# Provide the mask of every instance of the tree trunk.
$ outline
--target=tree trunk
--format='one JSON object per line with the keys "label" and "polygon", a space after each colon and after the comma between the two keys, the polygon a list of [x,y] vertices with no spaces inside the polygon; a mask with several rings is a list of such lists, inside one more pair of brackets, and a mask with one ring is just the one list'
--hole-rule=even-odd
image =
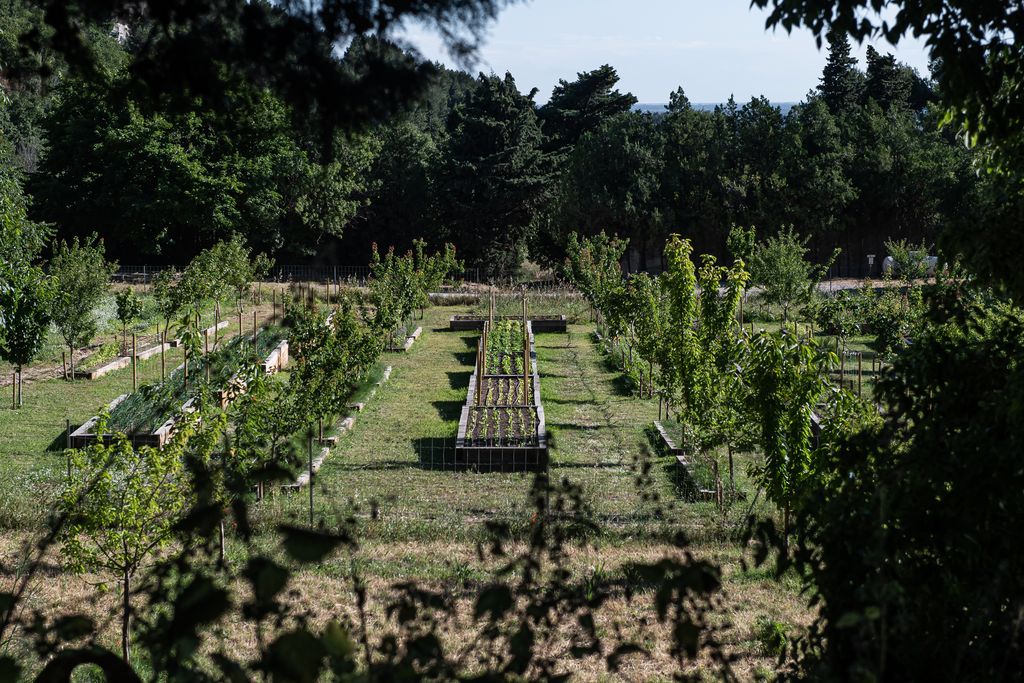
{"label": "tree trunk", "polygon": [[225,529],[223,517],[220,521],[219,530],[219,558],[220,566],[223,568],[225,564]]}
{"label": "tree trunk", "polygon": [[20,365],[18,368],[18,402],[19,408],[23,406],[23,369]]}
{"label": "tree trunk", "polygon": [[131,575],[129,571],[125,570],[123,576],[122,626],[122,648],[123,658],[126,663],[130,661],[130,634],[129,630],[130,622],[130,595]]}
{"label": "tree trunk", "polygon": [[75,376],[75,370],[74,347],[71,345],[69,345],[70,357],[70,380],[74,382]]}

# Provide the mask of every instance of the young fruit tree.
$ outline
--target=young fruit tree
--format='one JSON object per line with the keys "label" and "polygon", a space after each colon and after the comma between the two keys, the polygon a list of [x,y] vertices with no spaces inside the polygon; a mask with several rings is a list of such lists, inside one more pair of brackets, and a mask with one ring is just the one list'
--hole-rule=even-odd
{"label": "young fruit tree", "polygon": [[53,281],[54,293],[51,308],[52,318],[65,344],[69,348],[72,380],[74,379],[74,352],[76,348],[89,344],[97,331],[97,321],[93,311],[108,291],[110,278],[116,268],[116,262],[106,262],[103,243],[94,235],[81,241],[76,236],[71,243],[63,241],[57,244],[54,255],[49,266],[49,273]]}
{"label": "young fruit tree", "polygon": [[140,297],[138,297],[132,289],[128,288],[118,292],[115,296],[116,306],[116,316],[122,327],[122,353],[126,354],[128,349],[127,342],[127,328],[141,316],[143,311],[143,303]]}
{"label": "young fruit tree", "polygon": [[836,249],[827,263],[816,266],[806,259],[807,249],[806,242],[790,227],[755,245],[750,262],[751,282],[761,288],[760,298],[764,304],[781,306],[783,310],[783,320],[788,322],[791,310],[796,306],[809,302],[817,286],[840,253]]}
{"label": "young fruit tree", "polygon": [[[62,551],[67,568],[76,573],[96,572],[113,576],[121,587],[121,642],[123,659],[127,662],[131,655],[131,627],[133,582],[138,573],[155,554],[175,538],[175,531],[191,500],[191,484],[184,464],[191,437],[197,433],[203,423],[202,410],[182,417],[174,439],[162,449],[146,447],[135,449],[124,434],[116,434],[107,442],[100,441],[84,449],[70,451],[72,476],[60,496],[58,506],[66,521],[61,533]],[[101,419],[96,431],[106,433],[105,419]]]}
{"label": "young fruit tree", "polygon": [[414,267],[417,286],[414,306],[420,309],[422,319],[429,302],[429,294],[439,289],[441,285],[451,273],[463,269],[464,265],[456,259],[455,247],[449,243],[445,244],[443,250],[432,254],[426,254],[426,240],[414,239]]}
{"label": "young fruit tree", "polygon": [[373,244],[371,267],[372,276],[370,280],[371,300],[375,310],[373,325],[379,334],[387,335],[389,349],[394,347],[394,335],[397,329],[409,319],[416,304],[418,279],[414,267],[414,259],[411,251],[404,256],[397,256],[392,246],[382,257],[376,244]]}
{"label": "young fruit tree", "polygon": [[50,320],[49,312],[52,290],[48,279],[38,268],[22,263],[0,263],[0,335],[0,357],[16,368],[15,397],[12,401],[12,409],[23,405],[23,391],[22,368],[33,360],[40,350],[45,340]]}
{"label": "young fruit tree", "polygon": [[729,267],[719,266],[711,255],[704,255],[698,271],[691,259],[692,248],[689,241],[673,234],[665,248],[667,268],[662,278],[668,309],[665,356],[669,378],[668,389],[685,430],[683,441],[694,453],[713,459],[714,450],[728,442],[736,421],[734,396],[739,378],[736,370],[741,352],[741,343],[736,316],[748,275],[741,259]]}

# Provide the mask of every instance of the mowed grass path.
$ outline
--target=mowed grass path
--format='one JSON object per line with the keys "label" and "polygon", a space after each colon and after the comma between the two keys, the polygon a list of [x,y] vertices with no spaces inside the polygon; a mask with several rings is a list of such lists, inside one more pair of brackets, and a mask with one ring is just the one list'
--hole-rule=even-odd
{"label": "mowed grass path", "polygon": [[[368,534],[392,540],[469,539],[478,537],[483,519],[498,519],[526,526],[534,512],[530,497],[534,474],[455,472],[450,467],[459,420],[475,358],[477,332],[448,332],[448,316],[465,311],[457,307],[434,307],[420,323],[425,331],[409,353],[389,353],[384,360],[394,368],[391,376],[358,416],[354,430],[340,440],[315,477],[315,514],[326,519],[353,503],[367,515],[372,505],[379,517],[368,525]],[[698,526],[710,508],[709,504],[677,504],[674,460],[654,455],[646,431],[657,413],[656,402],[630,396],[619,371],[609,366],[586,325],[571,325],[570,334],[539,334],[536,339],[542,398],[551,439],[551,477],[556,482],[566,480],[583,488],[584,499],[613,538],[675,530],[681,522]],[[307,515],[308,497],[293,495],[269,500],[265,514],[274,519],[282,515],[302,519]]]}

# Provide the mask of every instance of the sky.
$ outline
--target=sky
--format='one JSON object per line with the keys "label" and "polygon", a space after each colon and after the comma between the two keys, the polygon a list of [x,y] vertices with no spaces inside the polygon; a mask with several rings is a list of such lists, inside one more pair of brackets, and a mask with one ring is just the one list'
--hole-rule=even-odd
{"label": "sky", "polygon": [[[724,102],[732,94],[741,102],[762,94],[774,102],[799,102],[817,83],[826,58],[826,46],[819,50],[811,32],[801,29],[788,34],[783,30],[765,30],[766,11],[748,8],[750,0],[534,0],[506,7],[490,30],[473,71],[512,73],[520,90],[527,93],[536,86],[538,103],[545,102],[559,79],[574,80],[577,73],[609,63],[620,73],[620,90],[632,92],[641,103],[665,103],[670,92],[681,86],[694,104]],[[928,57],[921,41],[903,40],[897,49],[881,39],[873,44],[881,52],[892,52],[900,60],[927,74]],[[413,25],[407,29],[406,39],[426,57],[456,67],[435,36]],[[863,61],[866,45],[855,46],[855,54]]]}

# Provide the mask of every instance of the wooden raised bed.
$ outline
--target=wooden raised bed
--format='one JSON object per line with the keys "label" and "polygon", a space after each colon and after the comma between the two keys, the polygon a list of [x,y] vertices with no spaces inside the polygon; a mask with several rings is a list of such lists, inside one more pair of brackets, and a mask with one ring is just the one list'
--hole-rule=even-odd
{"label": "wooden raised bed", "polygon": [[[540,400],[540,387],[532,322],[527,321],[525,330],[529,343],[530,366],[529,391],[522,391],[523,375],[505,375],[485,374],[478,380],[478,373],[487,371],[479,361],[470,379],[466,403],[462,410],[456,442],[454,465],[456,469],[472,469],[483,472],[509,472],[542,471],[547,468],[549,456],[544,413]],[[477,401],[478,382],[484,395],[482,401]],[[478,346],[478,354],[484,353],[482,336]]]}
{"label": "wooden raised bed", "polygon": [[[534,333],[553,332],[565,332],[567,323],[565,315],[535,315],[527,317],[532,326]],[[449,320],[449,330],[456,331],[482,330],[489,316],[477,315],[454,315]],[[520,320],[522,316],[495,316],[494,320]]]}
{"label": "wooden raised bed", "polygon": [[[190,398],[154,431],[129,434],[128,438],[135,448],[147,446],[162,448],[173,435],[175,426],[181,415],[191,412],[195,398]],[[110,433],[97,434],[93,431],[99,419],[98,415],[94,416],[70,434],[69,444],[71,448],[83,448],[100,440],[106,441],[114,436]],[[288,341],[283,339],[268,356],[262,365],[267,375],[275,373],[288,364]],[[223,410],[246,389],[244,382],[240,380],[236,374],[229,380],[227,388],[216,392],[220,406]],[[118,397],[107,406],[107,413],[112,412],[129,394],[125,394]]]}

